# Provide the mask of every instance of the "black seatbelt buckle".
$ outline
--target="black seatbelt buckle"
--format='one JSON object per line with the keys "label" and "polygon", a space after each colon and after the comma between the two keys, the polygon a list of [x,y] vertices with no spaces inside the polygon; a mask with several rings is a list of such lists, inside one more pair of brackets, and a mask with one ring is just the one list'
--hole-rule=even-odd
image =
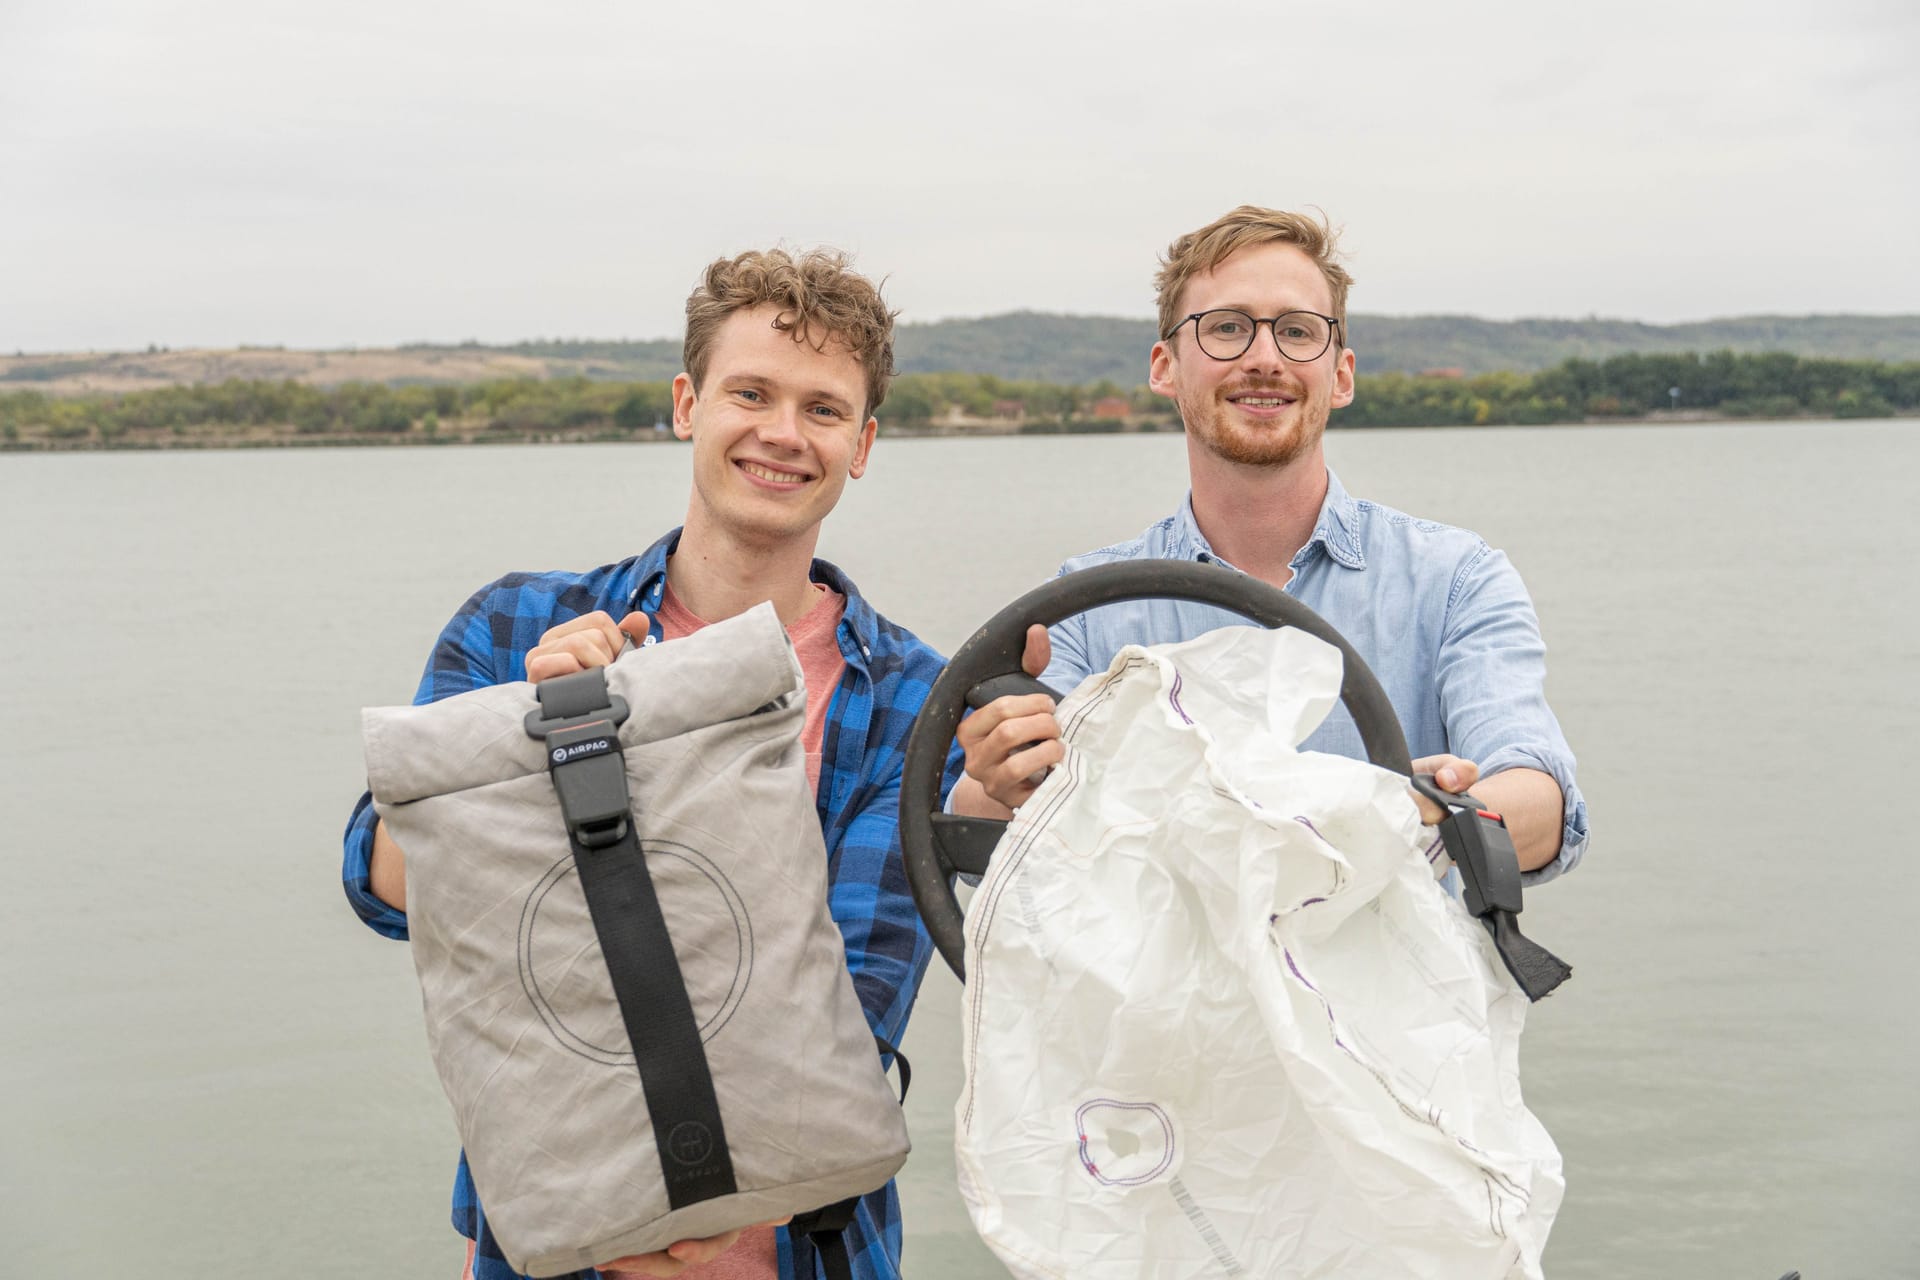
{"label": "black seatbelt buckle", "polygon": [[1446,815],[1437,826],[1449,856],[1461,872],[1464,902],[1472,916],[1485,917],[1498,910],[1517,914],[1522,908],[1522,885],[1517,853],[1502,816],[1468,794],[1445,792],[1429,774],[1415,774],[1412,779],[1415,789],[1441,806]]}
{"label": "black seatbelt buckle", "polygon": [[605,719],[551,732],[545,738],[550,772],[569,832],[581,846],[592,849],[605,848],[624,839],[630,817],[630,801],[624,765],[624,759],[613,720]]}

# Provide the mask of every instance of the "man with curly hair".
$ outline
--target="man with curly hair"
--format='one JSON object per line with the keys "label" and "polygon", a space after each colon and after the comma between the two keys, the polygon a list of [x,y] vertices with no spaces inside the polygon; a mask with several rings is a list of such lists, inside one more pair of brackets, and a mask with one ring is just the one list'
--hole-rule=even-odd
{"label": "man with curly hair", "polygon": [[[898,841],[897,798],[906,736],[942,661],[927,645],[877,613],[839,569],[813,557],[820,529],[848,482],[865,474],[892,370],[893,317],[876,288],[836,252],[771,250],[715,261],[688,300],[684,371],[673,382],[673,430],[693,446],[692,487],[685,522],[635,557],[585,572],[513,573],[477,591],[442,630],[414,701],[421,704],[500,682],[551,679],[612,662],[627,645],[667,642],[770,601],[793,639],[808,693],[803,743],[829,859],[829,895],[856,991],[874,1034],[898,1045],[932,947],[911,901]],[[816,1276],[819,1257],[808,1240],[771,1223],[708,1240],[683,1241],[660,1253],[606,1261],[598,1275],[766,1279]],[[391,938],[407,937],[405,858],[363,795],[345,834],[344,882],[348,899],[370,927]],[[899,1275],[901,1232],[897,1193],[891,1184],[861,1199],[843,1239],[855,1278],[889,1280]],[[470,1280],[505,1280],[513,1275],[488,1227],[463,1155],[453,1193],[453,1224],[467,1239]]]}

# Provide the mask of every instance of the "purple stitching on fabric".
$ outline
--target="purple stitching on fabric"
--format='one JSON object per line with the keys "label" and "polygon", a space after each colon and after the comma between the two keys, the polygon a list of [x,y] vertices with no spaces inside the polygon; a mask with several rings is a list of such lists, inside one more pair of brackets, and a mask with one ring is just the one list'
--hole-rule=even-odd
{"label": "purple stitching on fabric", "polygon": [[[1175,1155],[1175,1135],[1170,1119],[1157,1104],[1125,1102],[1117,1099],[1095,1098],[1084,1103],[1076,1110],[1075,1125],[1081,1162],[1091,1175],[1106,1185],[1131,1186],[1144,1184],[1157,1178],[1170,1167]],[[1142,1110],[1150,1112],[1162,1127],[1166,1150],[1160,1162],[1148,1172],[1129,1178],[1110,1178],[1100,1172],[1090,1157],[1089,1146],[1090,1140],[1085,1130],[1085,1116],[1090,1110],[1103,1106],[1124,1110]]]}
{"label": "purple stitching on fabric", "polygon": [[1168,694],[1170,703],[1183,722],[1190,726],[1195,723],[1184,710],[1179,700],[1179,694],[1183,683],[1181,674],[1176,667],[1173,684]]}
{"label": "purple stitching on fabric", "polygon": [[[1380,1072],[1359,1056],[1340,1039],[1330,1002],[1304,975],[1287,948],[1281,947],[1288,968],[1297,980],[1319,999],[1333,1029],[1333,1044],[1374,1077],[1407,1117],[1421,1119],[1394,1092]],[[1430,1105],[1423,1120],[1475,1157],[1491,1195],[1495,1181],[1522,1202],[1523,1207],[1530,1205],[1530,1195],[1502,1171],[1492,1166],[1490,1157],[1459,1135],[1449,1133],[1442,1127],[1434,1107]],[[1506,1233],[1492,1223],[1496,1235],[1506,1238]]]}

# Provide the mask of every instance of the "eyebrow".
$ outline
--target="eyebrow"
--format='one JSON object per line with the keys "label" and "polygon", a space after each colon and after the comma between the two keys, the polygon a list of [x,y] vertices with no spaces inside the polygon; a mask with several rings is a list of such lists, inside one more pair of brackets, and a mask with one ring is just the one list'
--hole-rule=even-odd
{"label": "eyebrow", "polygon": [[[1219,304],[1202,310],[1209,310],[1235,310],[1252,317],[1260,317],[1259,308],[1243,303],[1232,302]],[[1285,306],[1272,314],[1277,316],[1299,311],[1303,311],[1318,315],[1325,315],[1313,306],[1297,304]]]}

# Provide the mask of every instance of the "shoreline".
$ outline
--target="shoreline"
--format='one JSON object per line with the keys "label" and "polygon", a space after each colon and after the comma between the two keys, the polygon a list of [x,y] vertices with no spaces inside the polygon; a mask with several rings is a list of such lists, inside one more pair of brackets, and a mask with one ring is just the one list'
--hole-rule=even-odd
{"label": "shoreline", "polygon": [[[490,432],[303,434],[291,431],[222,435],[184,435],[139,439],[60,439],[0,440],[0,454],[148,452],[275,449],[489,447],[505,445],[681,444],[670,432],[642,429],[631,431],[531,432]],[[1852,418],[1807,414],[1766,417],[1723,415],[1703,410],[1658,412],[1632,417],[1607,416],[1543,423],[1515,423],[1328,426],[1334,432],[1458,430],[1495,431],[1519,428],[1574,428],[1598,426],[1657,426],[1852,421],[1900,421],[1920,418],[1920,411]],[[881,426],[883,439],[938,439],[1183,434],[1178,421],[1145,419],[1130,422],[1110,419],[1061,423],[919,423]]]}

